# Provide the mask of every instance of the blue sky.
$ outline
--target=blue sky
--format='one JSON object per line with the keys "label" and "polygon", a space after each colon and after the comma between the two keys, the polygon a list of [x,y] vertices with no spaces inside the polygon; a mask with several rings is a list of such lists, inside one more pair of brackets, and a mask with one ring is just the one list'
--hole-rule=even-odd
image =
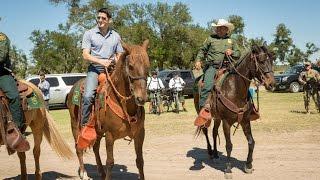
{"label": "blue sky", "polygon": [[[245,24],[245,35],[250,38],[259,37],[264,37],[269,43],[273,40],[273,36],[276,26],[280,23],[284,23],[292,32],[291,36],[295,44],[303,50],[307,42],[313,42],[320,48],[320,24],[318,19],[320,16],[320,1],[312,0],[269,0],[267,1],[257,0],[181,0],[168,0],[169,5],[178,2],[182,2],[188,5],[191,14],[194,22],[206,27],[208,21],[212,19],[226,18],[230,15],[239,15],[243,17]],[[2,19],[0,22],[0,30],[8,35],[11,40],[18,48],[23,50],[28,55],[33,46],[29,38],[32,31],[37,29],[44,30],[48,29],[53,30],[57,29],[58,24],[66,22],[68,14],[68,11],[65,5],[54,6],[46,0],[0,0],[0,16]],[[155,2],[148,0],[133,1],[125,0],[111,0],[112,3],[121,5],[131,2]],[[310,58],[313,61],[320,56],[320,52]]]}

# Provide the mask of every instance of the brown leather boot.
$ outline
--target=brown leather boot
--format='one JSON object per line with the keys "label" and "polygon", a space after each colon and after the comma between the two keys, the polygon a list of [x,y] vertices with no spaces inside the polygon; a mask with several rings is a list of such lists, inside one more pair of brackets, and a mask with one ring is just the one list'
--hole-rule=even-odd
{"label": "brown leather boot", "polygon": [[17,127],[16,126],[14,122],[10,121],[7,125],[6,136],[7,145],[13,150],[15,150],[18,152],[24,152],[29,150],[30,148],[29,142],[27,141],[25,136],[21,134],[21,133]]}
{"label": "brown leather boot", "polygon": [[195,126],[200,126],[209,127],[211,123],[211,119],[212,119],[210,108],[210,104],[206,104],[200,111],[197,118],[196,119],[194,123]]}
{"label": "brown leather boot", "polygon": [[254,121],[255,120],[260,119],[260,113],[253,108],[250,114],[250,115],[249,119],[250,117],[250,121]]}

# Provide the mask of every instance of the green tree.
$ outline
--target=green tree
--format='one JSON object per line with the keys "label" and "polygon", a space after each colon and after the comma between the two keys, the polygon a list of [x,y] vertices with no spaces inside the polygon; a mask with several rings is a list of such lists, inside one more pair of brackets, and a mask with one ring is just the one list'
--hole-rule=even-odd
{"label": "green tree", "polygon": [[306,45],[306,50],[304,58],[304,61],[308,61],[310,56],[315,53],[319,51],[320,49],[320,48],[315,45],[314,43],[308,42]]}
{"label": "green tree", "polygon": [[12,62],[12,69],[15,74],[20,78],[25,78],[26,76],[27,71],[28,67],[28,61],[27,57],[23,52],[22,50],[18,49],[17,48],[15,45],[12,45],[10,48],[10,53],[9,55]]}
{"label": "green tree", "polygon": [[277,50],[276,51],[276,55],[278,59],[279,57],[280,62],[284,62],[286,61],[286,57],[289,52],[291,45],[292,47],[293,42],[291,36],[290,38],[291,32],[285,25],[285,24],[282,23],[278,25],[276,29],[276,33],[274,35],[275,39],[274,40],[274,46]]}
{"label": "green tree", "polygon": [[77,35],[70,33],[60,24],[60,31],[51,31],[47,30],[43,32],[36,30],[32,32],[30,39],[35,45],[32,51],[33,60],[35,65],[34,70],[39,71],[41,70],[46,72],[53,73],[61,73],[80,72],[84,71],[84,62],[81,56],[81,50]]}
{"label": "green tree", "polygon": [[303,61],[303,60],[305,57],[305,55],[303,51],[294,45],[293,45],[289,52],[287,60],[288,62],[291,66]]}

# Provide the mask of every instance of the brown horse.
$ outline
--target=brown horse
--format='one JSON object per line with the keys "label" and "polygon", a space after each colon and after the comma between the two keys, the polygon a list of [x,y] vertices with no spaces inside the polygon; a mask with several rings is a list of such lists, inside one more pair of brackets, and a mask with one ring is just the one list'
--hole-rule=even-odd
{"label": "brown horse", "polygon": [[[147,52],[148,40],[147,40],[141,45],[143,46],[122,44],[126,52],[119,58],[114,71],[111,76],[111,80],[107,82],[108,86],[105,91],[109,98],[120,107],[122,106],[124,110],[130,118],[120,118],[109,106],[105,105],[105,108],[101,108],[96,114],[98,121],[97,123],[101,125],[101,129],[96,126],[96,130],[98,135],[97,139],[93,147],[99,172],[102,178],[111,179],[111,171],[114,164],[113,152],[114,140],[128,136],[134,140],[136,155],[136,164],[139,171],[140,179],[144,179],[142,147],[145,135],[144,121],[145,119],[145,112],[143,106],[147,98],[146,87],[146,80],[150,65]],[[70,90],[67,103],[71,118],[71,126],[75,141],[76,143],[79,131],[79,119],[77,118],[79,113],[79,106],[73,104],[71,99],[74,92],[74,88],[79,82]],[[107,156],[106,165],[106,173],[102,165],[99,151],[101,138],[104,133],[105,136]],[[80,178],[88,178],[83,162],[83,151],[76,147],[76,150],[80,165],[79,172]],[[132,116],[136,118],[136,122],[129,122]]]}
{"label": "brown horse", "polygon": [[[34,140],[34,146],[33,151],[35,163],[35,176],[37,180],[42,179],[42,175],[40,169],[40,164],[39,162],[41,149],[40,146],[42,141],[43,133],[54,151],[60,156],[64,158],[68,158],[68,159],[72,157],[72,151],[64,140],[58,132],[53,119],[49,113],[44,106],[44,102],[42,94],[40,90],[33,84],[23,80],[19,80],[28,85],[29,88],[32,88],[34,93],[39,97],[41,102],[43,106],[41,108],[28,110],[24,112],[26,123],[31,128]],[[27,179],[26,158],[25,152],[17,152],[18,156],[20,160],[21,175],[21,179]]]}
{"label": "brown horse", "polygon": [[[230,129],[233,124],[237,122],[240,124],[246,137],[248,142],[249,150],[246,163],[244,168],[246,173],[252,173],[252,156],[255,142],[252,136],[249,116],[252,110],[252,106],[248,97],[248,91],[251,80],[255,78],[264,83],[265,87],[269,88],[274,85],[274,78],[272,68],[274,56],[268,50],[265,45],[261,47],[254,46],[248,51],[244,57],[237,61],[236,65],[232,67],[228,75],[224,79],[221,86],[215,88],[216,90],[211,92],[207,100],[211,105],[211,113],[214,120],[213,134],[214,146],[213,152],[208,136],[208,129],[198,127],[197,132],[198,135],[201,131],[205,134],[207,145],[207,149],[210,157],[218,158],[217,144],[216,140],[218,133],[218,129],[222,120],[223,124],[223,129],[226,141],[227,160],[225,172],[226,178],[232,177],[230,158],[232,146],[230,135]],[[198,99],[195,99],[195,106],[198,113],[199,113],[198,103]],[[197,92],[194,97],[199,97]]]}

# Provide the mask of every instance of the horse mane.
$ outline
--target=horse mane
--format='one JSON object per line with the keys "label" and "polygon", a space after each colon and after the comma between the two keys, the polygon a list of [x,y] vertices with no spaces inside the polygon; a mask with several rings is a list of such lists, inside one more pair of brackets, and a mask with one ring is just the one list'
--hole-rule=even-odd
{"label": "horse mane", "polygon": [[235,64],[235,68],[237,68],[241,66],[243,61],[247,58],[247,56],[251,55],[252,51],[252,49],[250,48],[246,48],[243,56],[240,57],[239,60],[237,60]]}
{"label": "horse mane", "polygon": [[[126,49],[125,51],[120,57],[116,64],[114,71],[112,74],[111,78],[114,82],[118,82],[122,76],[120,75],[125,71],[126,71],[125,67],[126,65],[126,61],[128,61],[127,57],[132,54],[132,55],[140,53],[140,52],[142,48],[140,45],[126,44],[127,48],[131,50],[130,51],[129,53]],[[150,63],[145,61],[146,58],[143,58],[145,64]],[[146,56],[148,55],[145,53],[141,53],[141,55]]]}

